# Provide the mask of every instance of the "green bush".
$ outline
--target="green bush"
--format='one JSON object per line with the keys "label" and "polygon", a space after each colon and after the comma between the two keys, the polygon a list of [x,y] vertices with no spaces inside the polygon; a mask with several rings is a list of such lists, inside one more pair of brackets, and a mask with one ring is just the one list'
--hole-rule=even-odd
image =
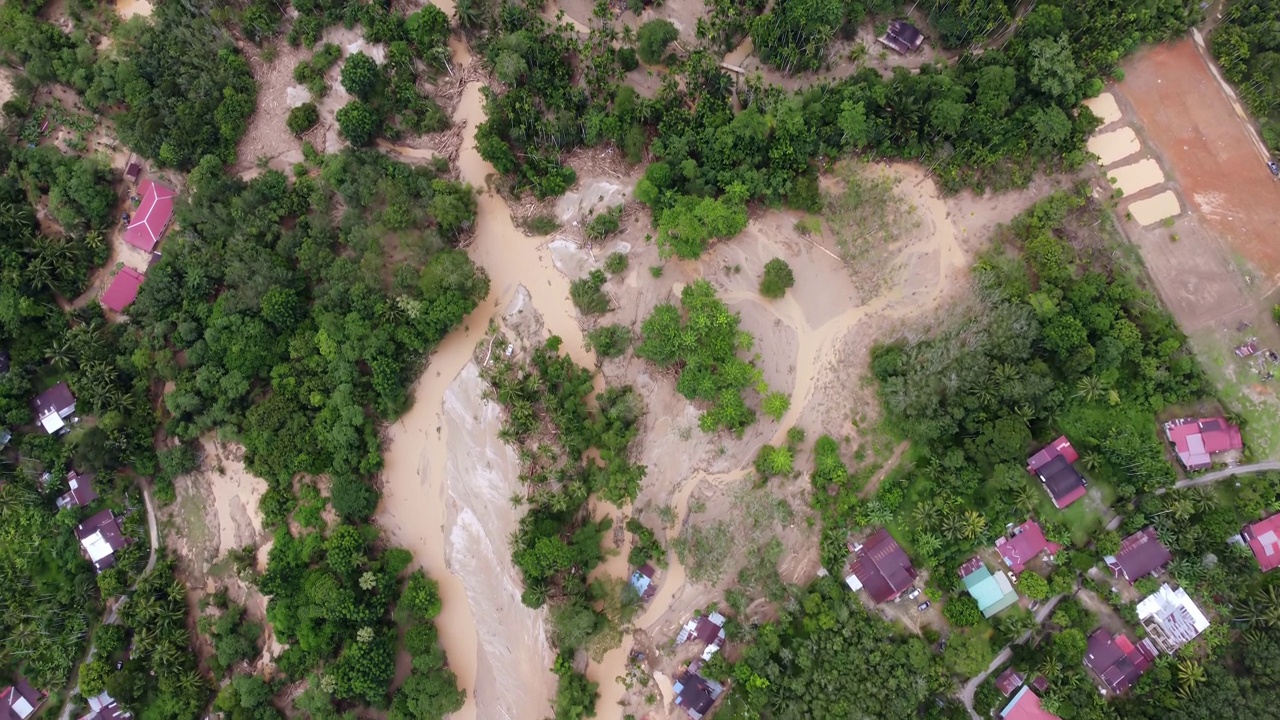
{"label": "green bush", "polygon": [[1018,590],[1026,597],[1034,601],[1042,601],[1046,599],[1050,596],[1050,589],[1048,581],[1036,572],[1029,571],[1022,573],[1019,577]]}
{"label": "green bush", "polygon": [[638,51],[639,58],[648,65],[655,65],[663,63],[665,59],[665,50],[670,43],[678,38],[679,33],[674,24],[665,19],[654,19],[643,24],[637,33]]}
{"label": "green bush", "polygon": [[316,103],[308,102],[291,109],[287,119],[287,128],[295,135],[300,135],[315,126],[320,118]]}
{"label": "green bush", "polygon": [[612,358],[621,356],[631,344],[632,338],[631,330],[626,326],[618,323],[599,327],[587,333],[587,345],[596,352],[598,356],[605,358]]}
{"label": "green bush", "polygon": [[589,240],[599,241],[618,231],[620,227],[620,218],[623,207],[619,205],[612,208],[603,213],[593,216],[584,227],[584,233]]}
{"label": "green bush", "polygon": [[763,296],[774,299],[782,297],[788,289],[794,286],[795,282],[793,272],[787,263],[779,258],[773,258],[766,263],[759,290]]}
{"label": "green bush", "polygon": [[626,254],[619,252],[614,252],[607,257],[604,266],[607,272],[614,275],[620,274],[628,268],[629,262]]}
{"label": "green bush", "polygon": [[610,308],[610,301],[608,297],[601,289],[608,278],[602,270],[595,269],[587,277],[576,280],[571,283],[570,290],[571,298],[576,308],[584,314],[590,315],[607,313]]}
{"label": "green bush", "polygon": [[364,146],[370,144],[378,134],[380,119],[374,111],[371,106],[359,100],[353,100],[337,111],[336,117],[340,132],[353,146]]}
{"label": "green bush", "polygon": [[950,624],[960,627],[971,627],[977,625],[983,618],[975,600],[970,596],[965,594],[948,601],[943,608],[943,615]]}
{"label": "green bush", "polygon": [[369,100],[376,91],[382,79],[382,71],[371,57],[360,51],[348,56],[342,68],[340,77],[343,88],[352,95],[361,100]]}
{"label": "green bush", "polygon": [[790,447],[776,447],[769,445],[763,445],[757,453],[754,465],[758,473],[765,478],[789,476],[793,469],[793,453]]}

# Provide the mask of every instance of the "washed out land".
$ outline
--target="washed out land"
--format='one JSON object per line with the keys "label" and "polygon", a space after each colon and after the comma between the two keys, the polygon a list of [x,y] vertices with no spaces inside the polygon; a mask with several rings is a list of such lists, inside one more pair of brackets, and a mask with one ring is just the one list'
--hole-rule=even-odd
{"label": "washed out land", "polygon": [[196,3],[53,0],[0,7],[1,180],[0,185],[0,574],[1,683],[17,717],[193,720],[198,717],[581,718],[1202,718],[1273,713],[1280,637],[1274,554],[1280,551],[1280,428],[1274,371],[1280,360],[1280,184],[1267,169],[1278,127],[1267,114],[1266,0],[1239,0],[1200,11],[1171,2],[1144,19],[1096,2],[1079,18],[1060,3],[1009,4],[659,3]]}

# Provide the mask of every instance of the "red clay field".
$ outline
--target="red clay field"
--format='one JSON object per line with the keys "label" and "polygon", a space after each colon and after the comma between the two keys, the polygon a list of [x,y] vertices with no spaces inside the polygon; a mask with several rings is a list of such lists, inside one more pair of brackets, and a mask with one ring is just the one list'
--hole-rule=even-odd
{"label": "red clay field", "polygon": [[1263,274],[1269,286],[1280,280],[1280,183],[1273,179],[1265,165],[1265,150],[1251,133],[1248,122],[1235,99],[1226,93],[1192,39],[1143,49],[1126,64],[1126,79],[1115,88],[1131,103],[1142,131],[1166,159],[1166,168],[1186,199],[1202,218],[1207,229],[1229,243],[1230,247]]}

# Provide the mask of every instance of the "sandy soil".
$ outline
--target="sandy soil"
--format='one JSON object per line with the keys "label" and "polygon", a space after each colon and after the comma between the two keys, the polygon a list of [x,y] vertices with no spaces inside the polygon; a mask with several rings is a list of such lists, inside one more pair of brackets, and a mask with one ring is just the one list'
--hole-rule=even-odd
{"label": "sandy soil", "polygon": [[1088,107],[1102,121],[1102,129],[1121,119],[1122,114],[1116,102],[1114,95],[1108,92],[1104,92],[1097,97],[1085,100],[1083,104]]}
{"label": "sandy soil", "polygon": [[177,500],[161,513],[167,536],[167,543],[183,560],[184,568],[194,577],[204,577],[215,563],[229,550],[258,545],[265,537],[258,508],[259,501],[267,488],[266,482],[250,473],[242,461],[243,449],[238,446],[226,446],[209,435],[201,440],[203,456],[201,470],[174,480]]}
{"label": "sandy soil", "polygon": [[1128,211],[1136,222],[1144,226],[1148,226],[1176,216],[1181,212],[1181,206],[1173,191],[1166,190],[1154,196],[1135,202],[1128,206]]}
{"label": "sandy soil", "polygon": [[1263,163],[1266,158],[1234,98],[1226,92],[1191,38],[1151,47],[1138,52],[1126,64],[1126,79],[1116,88],[1132,105],[1135,119],[1168,160],[1172,178],[1181,186],[1183,196],[1201,216],[1209,229],[1228,243],[1232,250],[1254,265],[1270,285],[1280,281],[1280,246],[1271,237],[1280,221],[1280,184],[1273,180]]}
{"label": "sandy soil", "polygon": [[[1145,158],[1136,162],[1112,168],[1108,172],[1109,178],[1115,187],[1120,190],[1123,196],[1129,196],[1163,183],[1165,179],[1163,172],[1157,162],[1151,158]],[[1175,201],[1174,211],[1155,219],[1161,219],[1178,213],[1177,205]],[[1142,224],[1149,224],[1148,220]]]}
{"label": "sandy soil", "polygon": [[145,0],[116,0],[115,6],[118,14],[124,20],[128,20],[135,16],[149,17],[153,11],[153,4]]}
{"label": "sandy soil", "polygon": [[1141,146],[1133,129],[1129,127],[1124,127],[1114,130],[1096,134],[1088,140],[1087,147],[1088,151],[1098,156],[1103,166],[1109,166],[1140,151]]}

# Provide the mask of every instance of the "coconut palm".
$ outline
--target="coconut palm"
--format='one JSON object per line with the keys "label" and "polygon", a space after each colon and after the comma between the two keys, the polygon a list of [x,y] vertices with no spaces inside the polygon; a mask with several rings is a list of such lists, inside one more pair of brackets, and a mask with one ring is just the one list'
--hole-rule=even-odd
{"label": "coconut palm", "polygon": [[1086,403],[1091,403],[1100,397],[1106,389],[1105,385],[1099,377],[1095,375],[1089,375],[1078,379],[1076,386],[1076,392],[1075,397],[1082,398]]}
{"label": "coconut palm", "polygon": [[961,524],[960,535],[966,539],[973,540],[978,538],[986,531],[987,521],[978,511],[970,509],[965,511]]}
{"label": "coconut palm", "polygon": [[1028,483],[1022,482],[1015,487],[1013,491],[1012,500],[1014,506],[1021,511],[1029,513],[1035,509],[1039,500],[1039,492]]}
{"label": "coconut palm", "polygon": [[1207,677],[1206,671],[1200,662],[1190,658],[1184,658],[1177,663],[1177,672],[1179,683],[1178,693],[1184,697],[1189,697],[1202,684],[1206,681]]}

